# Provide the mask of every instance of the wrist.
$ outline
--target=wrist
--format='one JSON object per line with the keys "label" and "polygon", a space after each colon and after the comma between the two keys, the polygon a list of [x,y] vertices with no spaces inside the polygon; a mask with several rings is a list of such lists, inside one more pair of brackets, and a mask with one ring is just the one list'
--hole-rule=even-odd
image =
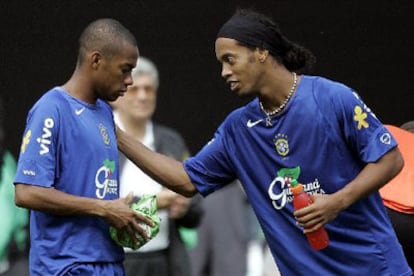
{"label": "wrist", "polygon": [[106,212],[107,208],[107,203],[109,203],[105,200],[94,200],[92,211],[91,211],[93,215],[95,215],[101,217],[105,217]]}
{"label": "wrist", "polygon": [[158,192],[156,199],[157,197],[157,208],[160,209],[164,209],[169,208],[172,202],[172,198],[170,194],[167,192],[163,192],[163,191],[159,193]]}
{"label": "wrist", "polygon": [[352,198],[348,193],[346,190],[342,189],[331,195],[334,197],[334,201],[337,202],[337,205],[340,211],[341,211],[347,208],[353,203]]}

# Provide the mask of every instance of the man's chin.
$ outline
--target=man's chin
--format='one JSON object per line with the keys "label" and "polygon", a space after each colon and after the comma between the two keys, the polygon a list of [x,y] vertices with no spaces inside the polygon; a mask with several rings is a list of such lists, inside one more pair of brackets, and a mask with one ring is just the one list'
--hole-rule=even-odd
{"label": "man's chin", "polygon": [[114,96],[110,96],[105,99],[104,100],[108,102],[113,102],[115,101],[120,97],[124,95],[112,95]]}
{"label": "man's chin", "polygon": [[237,90],[239,91],[235,91],[236,95],[243,98],[246,97],[250,97],[252,93],[248,92],[250,91],[241,90]]}
{"label": "man's chin", "polygon": [[150,120],[151,116],[151,115],[144,113],[146,114],[134,114],[134,117],[133,118],[137,121],[145,121]]}

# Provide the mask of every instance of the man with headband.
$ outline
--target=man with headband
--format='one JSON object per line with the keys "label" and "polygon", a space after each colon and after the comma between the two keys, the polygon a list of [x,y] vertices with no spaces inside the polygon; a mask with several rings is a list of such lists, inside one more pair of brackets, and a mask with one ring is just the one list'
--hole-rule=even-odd
{"label": "man with headband", "polygon": [[[345,85],[324,78],[301,74],[314,63],[314,56],[306,49],[288,40],[271,20],[260,14],[249,11],[238,11],[219,31],[215,46],[217,59],[222,63],[222,76],[230,86],[231,90],[239,96],[256,96],[250,103],[231,112],[217,130],[212,140],[195,156],[182,163],[152,152],[121,131],[117,132],[119,148],[140,167],[160,183],[177,192],[189,196],[199,193],[206,196],[236,179],[240,180],[260,222],[273,255],[282,275],[410,275],[411,272],[385,211],[378,189],[395,176],[402,169],[403,161],[394,138],[361,99],[357,93]],[[294,212],[289,184],[294,180],[302,183],[306,192],[313,194],[314,203]],[[325,249],[315,251],[308,243],[304,234],[314,231],[323,226],[327,229],[331,241]]]}

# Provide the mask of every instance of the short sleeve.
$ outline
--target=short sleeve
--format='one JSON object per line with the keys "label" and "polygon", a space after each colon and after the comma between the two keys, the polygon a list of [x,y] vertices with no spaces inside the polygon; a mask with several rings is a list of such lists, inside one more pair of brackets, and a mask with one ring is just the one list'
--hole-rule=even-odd
{"label": "short sleeve", "polygon": [[231,161],[229,157],[228,142],[225,138],[229,136],[225,134],[225,123],[222,124],[216,132],[213,139],[203,147],[201,151],[195,156],[188,159],[184,162],[184,167],[187,173],[199,192],[204,196],[208,195],[214,191],[219,189],[235,179],[233,172]]}
{"label": "short sleeve", "polygon": [[59,115],[57,107],[52,103],[47,103],[43,100],[39,100],[31,110],[28,116],[25,130],[23,136],[15,179],[14,182],[17,183],[29,184],[47,187],[51,187],[54,182],[57,162],[56,158],[59,124]]}
{"label": "short sleeve", "polygon": [[358,94],[350,89],[339,89],[332,95],[333,99],[332,103],[336,108],[334,109],[345,139],[350,146],[358,155],[363,162],[375,162],[397,145],[397,142],[388,130],[384,126],[372,111],[362,100]]}

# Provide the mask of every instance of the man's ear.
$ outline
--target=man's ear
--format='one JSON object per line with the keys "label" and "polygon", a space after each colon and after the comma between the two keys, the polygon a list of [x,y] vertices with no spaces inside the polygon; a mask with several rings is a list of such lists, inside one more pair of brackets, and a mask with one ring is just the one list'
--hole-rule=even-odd
{"label": "man's ear", "polygon": [[99,67],[102,61],[102,56],[100,52],[98,51],[94,51],[90,54],[90,58],[91,66],[94,70],[97,70]]}
{"label": "man's ear", "polygon": [[265,62],[269,54],[269,51],[267,50],[262,49],[258,48],[257,47],[255,53],[256,51],[257,58],[261,63]]}

